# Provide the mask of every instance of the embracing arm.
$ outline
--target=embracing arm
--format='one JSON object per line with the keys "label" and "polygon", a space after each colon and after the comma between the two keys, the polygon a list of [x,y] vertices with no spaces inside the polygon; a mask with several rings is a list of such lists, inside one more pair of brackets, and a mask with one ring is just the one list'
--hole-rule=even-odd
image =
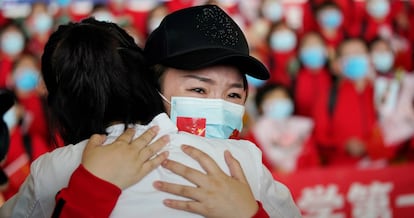
{"label": "embracing arm", "polygon": [[162,164],[162,166],[183,177],[196,185],[196,187],[174,184],[161,181],[156,181],[154,184],[155,188],[162,191],[192,199],[192,201],[187,201],[167,199],[164,202],[165,205],[174,209],[183,210],[199,214],[206,217],[254,217],[256,218],[269,217],[260,202],[256,201],[250,188],[239,162],[233,157],[229,151],[224,152],[225,160],[230,170],[231,177],[222,171],[215,161],[202,151],[190,146],[183,145],[182,148],[184,152],[200,163],[206,173],[190,168],[175,161],[169,160],[165,160]]}
{"label": "embracing arm", "polygon": [[93,135],[90,139],[83,153],[81,165],[75,170],[70,179],[68,187],[61,190],[56,197],[56,206],[52,217],[108,217],[111,213],[120,195],[122,190],[138,182],[150,172],[161,164],[167,157],[168,153],[164,152],[156,157],[151,159],[162,147],[168,143],[168,136],[162,137],[153,143],[149,144],[157,134],[158,128],[156,127],[150,129],[134,140],[131,140],[135,132],[133,129],[128,129],[111,144],[105,146],[101,146],[105,140],[105,136],[97,135]]}

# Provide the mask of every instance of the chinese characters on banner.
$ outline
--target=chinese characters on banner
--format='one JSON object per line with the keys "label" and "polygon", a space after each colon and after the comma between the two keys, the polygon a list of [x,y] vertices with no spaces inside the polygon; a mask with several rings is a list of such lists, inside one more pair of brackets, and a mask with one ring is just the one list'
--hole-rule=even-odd
{"label": "chinese characters on banner", "polygon": [[274,174],[275,178],[288,186],[291,191],[297,205],[300,209],[304,218],[405,218],[414,216],[414,164],[407,164],[405,165],[388,167],[381,169],[330,168],[302,171],[289,175],[282,175]]}

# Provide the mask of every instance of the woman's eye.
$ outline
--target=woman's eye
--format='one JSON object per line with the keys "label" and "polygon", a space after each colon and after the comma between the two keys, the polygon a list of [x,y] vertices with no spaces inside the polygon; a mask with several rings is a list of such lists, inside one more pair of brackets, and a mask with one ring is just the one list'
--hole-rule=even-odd
{"label": "woman's eye", "polygon": [[228,95],[230,98],[236,98],[241,99],[241,94],[236,93],[232,93]]}
{"label": "woman's eye", "polygon": [[206,93],[205,92],[205,90],[201,88],[194,88],[192,89],[191,90],[191,91],[196,92],[202,94]]}

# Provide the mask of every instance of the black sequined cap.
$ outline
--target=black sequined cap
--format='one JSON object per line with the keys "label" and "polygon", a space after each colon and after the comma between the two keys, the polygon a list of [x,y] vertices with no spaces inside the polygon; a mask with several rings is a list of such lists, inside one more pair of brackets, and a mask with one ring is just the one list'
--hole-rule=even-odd
{"label": "black sequined cap", "polygon": [[242,72],[259,79],[269,79],[269,73],[265,66],[259,61],[253,57],[249,55],[249,48],[245,37],[242,31],[232,18],[228,15],[220,8],[214,5],[202,5],[188,8],[176,11],[166,16],[160,24],[150,35],[147,40],[144,51],[151,65],[160,64],[170,67],[187,70],[195,70],[214,65],[221,64],[228,64],[236,67]]}

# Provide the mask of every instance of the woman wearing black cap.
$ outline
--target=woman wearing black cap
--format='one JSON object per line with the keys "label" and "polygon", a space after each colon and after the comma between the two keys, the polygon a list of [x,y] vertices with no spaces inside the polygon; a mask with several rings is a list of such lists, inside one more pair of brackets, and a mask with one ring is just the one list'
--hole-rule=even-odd
{"label": "woman wearing black cap", "polygon": [[[192,183],[165,177],[154,183],[156,189],[184,197],[171,196],[163,203],[169,207],[200,214],[207,217],[249,217],[257,207],[250,193],[235,193],[230,190],[246,190],[245,185],[249,184],[255,198],[262,202],[267,213],[272,217],[301,217],[287,188],[273,179],[269,172],[261,163],[261,154],[257,153],[256,146],[245,141],[227,140],[222,139],[235,137],[241,129],[243,106],[247,96],[247,84],[245,74],[261,79],[268,79],[268,73],[265,66],[249,55],[247,43],[239,27],[222,10],[215,6],[201,6],[178,11],[167,16],[156,30],[150,35],[145,48],[147,58],[154,70],[155,85],[164,99],[164,107],[179,130],[205,136],[206,138],[183,136],[184,142],[172,137],[172,143],[184,143],[193,145],[204,152],[199,151],[191,146],[186,146],[183,152],[200,161],[201,167],[194,161],[184,156],[170,156],[170,160],[163,163],[164,167],[182,176]],[[139,211],[146,215],[161,216],[162,212],[155,212],[145,203],[145,208],[139,206]],[[223,152],[227,149],[239,160],[244,172],[238,171],[237,162],[232,159],[230,154],[225,152],[225,163],[223,159]],[[227,169],[226,162],[233,178],[221,172]],[[267,216],[260,209],[256,217]],[[167,217],[174,217],[175,212],[171,210]],[[117,205],[123,205],[121,197]],[[111,214],[117,214],[117,207]],[[180,217],[187,215],[178,212]],[[218,118],[218,114],[227,114]],[[217,122],[211,123],[211,118]],[[143,195],[136,195],[137,199]],[[207,138],[217,138],[212,140]]]}

